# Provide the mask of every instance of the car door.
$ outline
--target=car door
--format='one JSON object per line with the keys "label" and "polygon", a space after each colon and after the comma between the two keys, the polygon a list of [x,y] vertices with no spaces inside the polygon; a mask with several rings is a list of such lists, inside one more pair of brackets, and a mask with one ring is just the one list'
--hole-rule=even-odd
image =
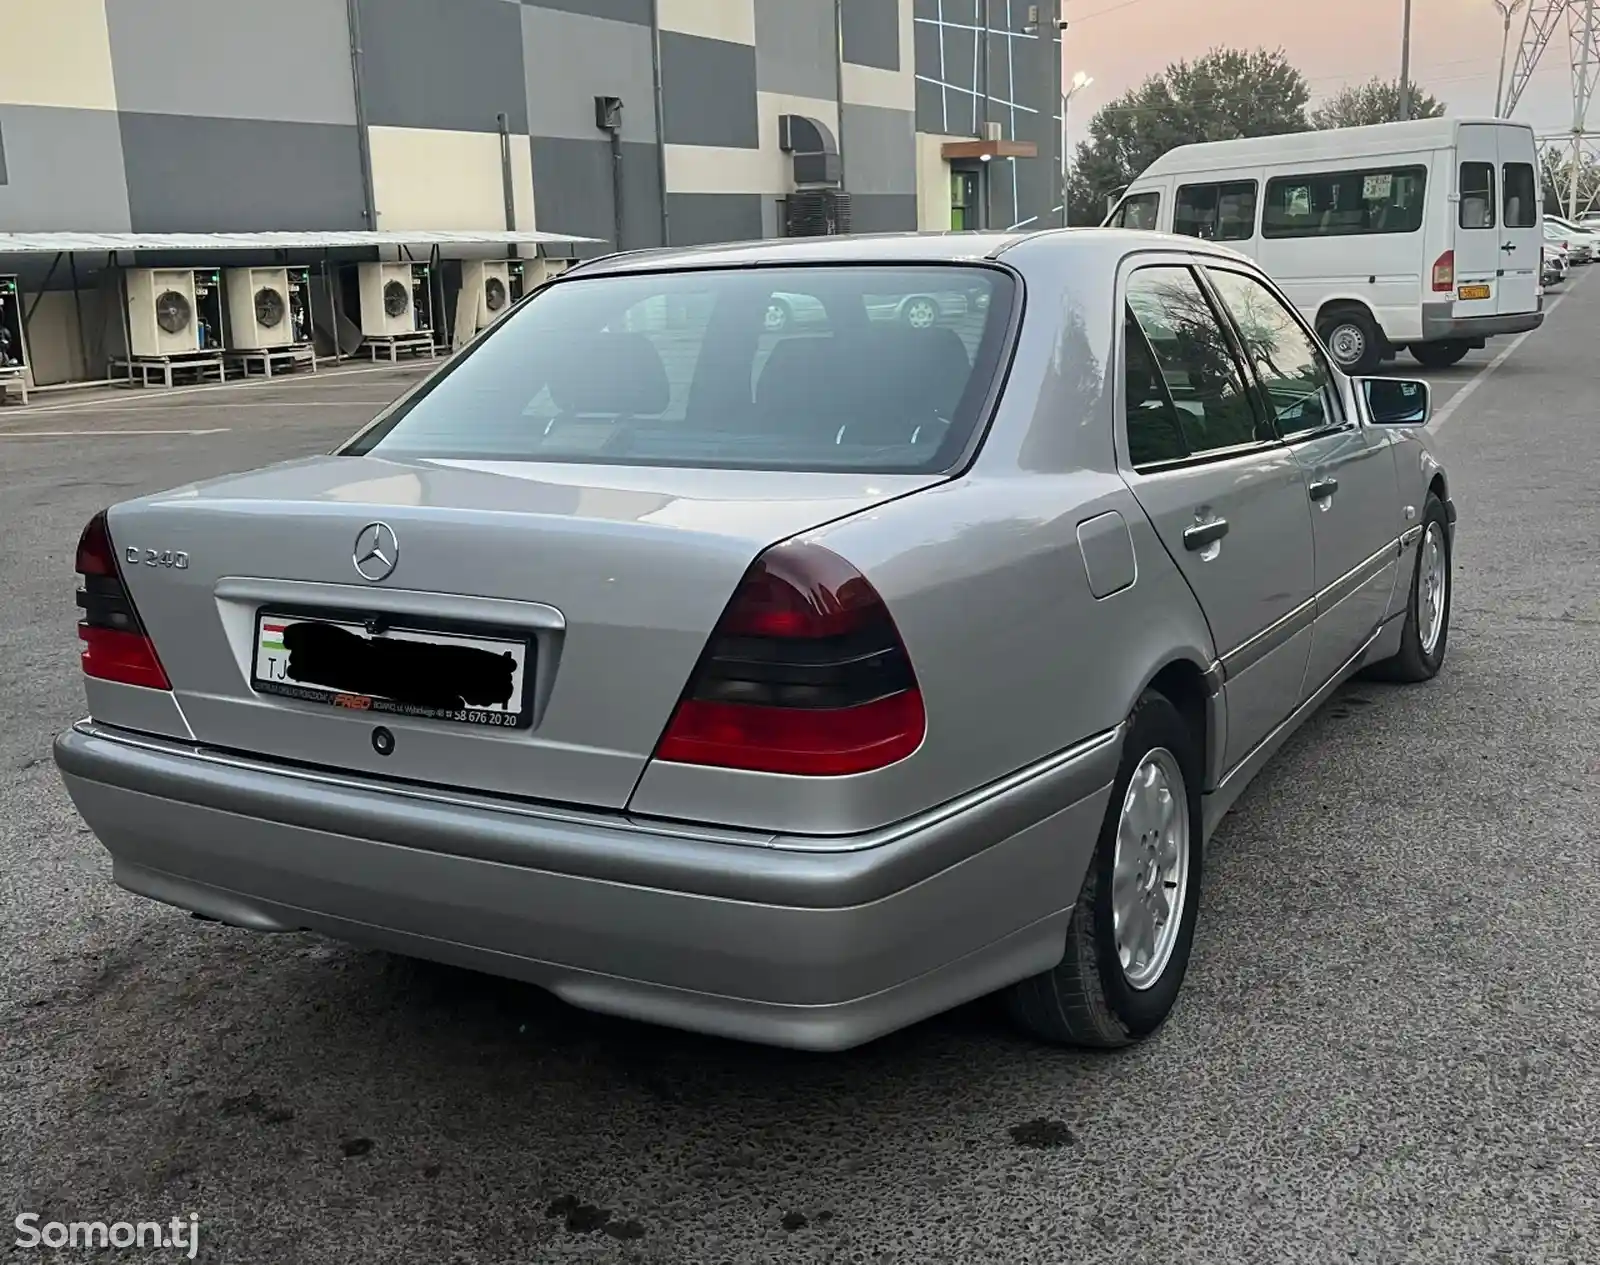
{"label": "car door", "polygon": [[1126,264],[1121,290],[1125,302],[1123,475],[1195,595],[1209,624],[1223,672],[1227,719],[1224,766],[1234,767],[1294,710],[1300,698],[1312,638],[1314,559],[1310,506],[1303,472],[1261,411],[1218,312],[1189,258],[1145,256]]}
{"label": "car door", "polygon": [[1315,693],[1364,647],[1384,618],[1397,574],[1398,484],[1392,448],[1384,434],[1364,426],[1312,333],[1292,307],[1264,278],[1241,267],[1212,263],[1203,272],[1228,316],[1256,388],[1304,474],[1314,540],[1316,617],[1304,687],[1305,697]]}
{"label": "car door", "polygon": [[1503,268],[1497,197],[1499,156],[1498,128],[1491,125],[1463,125],[1459,130],[1454,263],[1455,292],[1451,316],[1458,318],[1490,316],[1498,314],[1500,273]]}
{"label": "car door", "polygon": [[1537,311],[1540,304],[1540,273],[1544,240],[1541,225],[1542,199],[1540,181],[1530,138],[1519,129],[1501,128],[1500,135],[1503,241],[1501,247],[1502,261],[1497,313],[1507,315]]}

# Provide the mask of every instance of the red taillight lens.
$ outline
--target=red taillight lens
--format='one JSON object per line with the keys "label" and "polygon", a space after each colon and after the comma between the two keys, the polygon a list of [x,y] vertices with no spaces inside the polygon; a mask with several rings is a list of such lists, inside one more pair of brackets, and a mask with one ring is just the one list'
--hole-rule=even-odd
{"label": "red taillight lens", "polygon": [[720,620],[658,746],[655,758],[670,762],[809,776],[833,776],[873,771],[907,757],[922,743],[926,726],[922,699],[905,647],[880,595],[855,568],[827,549],[799,544],[774,547],[752,565]]}
{"label": "red taillight lens", "polygon": [[1449,250],[1440,256],[1433,266],[1432,275],[1432,291],[1437,292],[1448,292],[1453,290],[1455,285],[1454,258],[1454,250]]}
{"label": "red taillight lens", "polygon": [[167,691],[171,685],[144,629],[121,577],[104,510],[83,529],[76,553],[75,569],[84,579],[84,587],[77,592],[77,603],[84,613],[78,628],[83,647],[81,659],[84,674],[100,679]]}

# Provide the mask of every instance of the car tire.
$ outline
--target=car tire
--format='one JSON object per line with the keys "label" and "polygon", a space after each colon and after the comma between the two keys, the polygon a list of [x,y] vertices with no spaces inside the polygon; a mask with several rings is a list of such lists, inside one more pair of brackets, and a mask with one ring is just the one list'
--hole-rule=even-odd
{"label": "car tire", "polygon": [[[1010,986],[1004,998],[1014,1020],[1035,1036],[1052,1043],[1104,1049],[1123,1047],[1150,1036],[1164,1024],[1178,996],[1190,957],[1199,896],[1203,849],[1198,741],[1176,706],[1159,692],[1146,691],[1131,714],[1121,760],[1091,862],[1069,922],[1063,958],[1053,969]],[[1150,892],[1149,866],[1163,886],[1176,927],[1168,932],[1153,922],[1148,958],[1123,962],[1130,931],[1119,932],[1112,890],[1118,885],[1119,861],[1123,883],[1138,866],[1145,870],[1137,888]],[[1172,823],[1182,831],[1182,839],[1174,839],[1182,869],[1162,865],[1163,838],[1150,845],[1151,830],[1131,835],[1123,825],[1159,802],[1162,784],[1173,807]],[[1152,794],[1147,769],[1156,768],[1156,792]]]}
{"label": "car tire", "polygon": [[1367,674],[1378,679],[1402,683],[1419,683],[1435,678],[1444,664],[1447,649],[1453,592],[1451,535],[1445,505],[1432,491],[1426,498],[1421,522],[1422,530],[1411,578],[1399,652],[1371,666]]}
{"label": "car tire", "polygon": [[1413,345],[1410,349],[1412,356],[1418,363],[1427,368],[1439,369],[1452,367],[1464,359],[1472,348],[1464,341],[1441,341]]}
{"label": "car tire", "polygon": [[902,301],[899,312],[902,322],[914,329],[930,329],[938,323],[940,315],[940,307],[937,300],[929,296],[913,295]]}
{"label": "car tire", "polygon": [[1325,315],[1318,323],[1317,330],[1319,337],[1340,369],[1351,376],[1363,376],[1376,371],[1381,365],[1387,342],[1373,319],[1362,309],[1342,308]]}
{"label": "car tire", "polygon": [[768,333],[778,333],[787,329],[793,320],[793,309],[787,301],[775,296],[769,299],[764,319],[764,331]]}

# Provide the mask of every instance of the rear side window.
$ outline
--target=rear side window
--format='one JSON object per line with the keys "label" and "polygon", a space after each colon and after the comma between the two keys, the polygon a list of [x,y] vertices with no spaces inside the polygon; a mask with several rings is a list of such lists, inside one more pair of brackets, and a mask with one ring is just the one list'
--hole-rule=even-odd
{"label": "rear side window", "polygon": [[1490,229],[1496,227],[1495,194],[1495,169],[1493,163],[1463,162],[1460,168],[1460,185],[1459,226],[1464,229]]}
{"label": "rear side window", "polygon": [[1397,167],[1278,177],[1268,181],[1262,219],[1262,235],[1267,238],[1293,238],[1411,233],[1419,230],[1423,222],[1427,172],[1423,166]]}
{"label": "rear side window", "polygon": [[430,387],[343,451],[353,454],[723,468],[909,472],[936,472],[952,466],[967,447],[1005,355],[1015,284],[1008,273],[976,265],[716,269],[692,272],[575,277],[538,292]]}
{"label": "rear side window", "polygon": [[1540,213],[1539,184],[1532,163],[1507,163],[1503,168],[1504,225],[1509,228],[1532,228],[1538,225]]}
{"label": "rear side window", "polygon": [[1176,193],[1173,232],[1212,241],[1244,241],[1254,237],[1258,187],[1255,181],[1181,186]]}
{"label": "rear side window", "polygon": [[1129,283],[1127,306],[1153,352],[1160,385],[1175,408],[1188,453],[1198,456],[1274,438],[1269,424],[1258,418],[1222,323],[1191,270],[1180,266],[1157,266],[1136,271]]}
{"label": "rear side window", "polygon": [[1160,201],[1160,192],[1146,192],[1126,197],[1107,221],[1107,226],[1142,231],[1155,231],[1158,225]]}

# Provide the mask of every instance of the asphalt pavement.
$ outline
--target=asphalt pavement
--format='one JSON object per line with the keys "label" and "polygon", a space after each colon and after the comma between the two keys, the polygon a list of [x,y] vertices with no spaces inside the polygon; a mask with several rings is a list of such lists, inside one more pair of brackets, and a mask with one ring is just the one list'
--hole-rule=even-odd
{"label": "asphalt pavement", "polygon": [[[1417,688],[1354,682],[1299,733],[1233,811],[1211,848],[1195,960],[1172,1023],[1145,1047],[1104,1057],[1031,1045],[982,1002],[845,1055],[810,1056],[738,1045],[580,1014],[529,987],[299,936],[267,937],[198,922],[113,887],[106,856],[75,815],[48,754],[52,738],[81,714],[71,555],[81,524],[110,500],[330,447],[416,378],[416,370],[374,370],[161,396],[132,390],[0,410],[0,761],[0,1243],[20,1213],[55,1221],[199,1218],[199,1259],[266,1265],[809,1262],[1181,1265],[1505,1265],[1600,1262],[1600,407],[1600,286],[1580,277],[1540,331],[1502,359],[1499,343],[1434,379],[1460,520],[1450,660],[1441,679]],[[175,1251],[9,1250],[19,1259],[173,1261]]]}

